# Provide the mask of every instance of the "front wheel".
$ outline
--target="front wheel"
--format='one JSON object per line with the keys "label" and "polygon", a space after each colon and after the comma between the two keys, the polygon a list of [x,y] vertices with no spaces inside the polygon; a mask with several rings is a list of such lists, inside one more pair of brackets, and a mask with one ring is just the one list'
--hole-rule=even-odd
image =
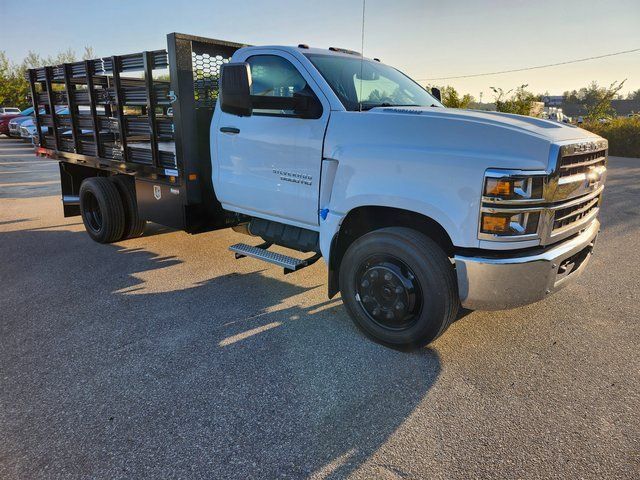
{"label": "front wheel", "polygon": [[358,327],[371,337],[385,344],[400,347],[424,345],[434,340],[446,330],[456,317],[459,307],[457,284],[454,269],[445,252],[433,241],[421,233],[411,229],[399,227],[392,227],[374,231],[362,236],[352,243],[345,254],[340,269],[340,284],[343,301],[350,315]]}

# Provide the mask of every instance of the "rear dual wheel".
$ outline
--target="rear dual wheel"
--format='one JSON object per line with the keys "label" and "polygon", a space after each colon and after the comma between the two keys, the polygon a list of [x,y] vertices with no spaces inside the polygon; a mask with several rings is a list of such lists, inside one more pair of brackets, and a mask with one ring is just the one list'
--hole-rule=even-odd
{"label": "rear dual wheel", "polygon": [[85,179],[82,183],[80,189],[80,207],[82,219],[88,234],[94,240],[100,243],[109,243],[141,235],[144,228],[145,222],[139,218],[135,196],[135,190],[129,179],[118,176],[112,177],[93,177]]}
{"label": "rear dual wheel", "polygon": [[83,180],[80,189],[80,205],[81,215],[87,232],[92,239],[100,243],[110,243],[122,239],[125,227],[125,219],[123,203],[117,188],[107,177],[93,177]]}
{"label": "rear dual wheel", "polygon": [[421,346],[431,342],[444,332],[456,317],[459,306],[457,287],[454,269],[445,252],[432,240],[423,234],[408,228],[392,227],[374,231],[363,236],[352,243],[345,254],[340,269],[340,284],[343,301],[355,324],[369,336],[385,344],[398,347]]}
{"label": "rear dual wheel", "polygon": [[145,227],[146,221],[140,218],[138,211],[136,196],[134,178],[124,175],[117,175],[108,178],[115,185],[120,195],[123,204],[125,220],[125,226],[122,239],[138,237],[143,233]]}

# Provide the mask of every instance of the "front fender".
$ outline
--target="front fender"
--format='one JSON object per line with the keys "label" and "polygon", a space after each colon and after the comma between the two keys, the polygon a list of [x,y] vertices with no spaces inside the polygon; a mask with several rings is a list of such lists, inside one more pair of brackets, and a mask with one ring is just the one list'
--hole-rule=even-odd
{"label": "front fender", "polygon": [[460,225],[456,224],[456,220],[450,216],[439,207],[411,197],[367,195],[363,194],[338,205],[332,203],[324,220],[321,219],[320,230],[320,248],[324,258],[329,260],[331,251],[331,243],[338,232],[343,221],[350,211],[360,207],[389,207],[404,210],[429,217],[442,226],[449,235],[453,243],[456,244],[456,239],[460,239],[462,235]]}
{"label": "front fender", "polygon": [[483,179],[486,168],[517,168],[525,170],[541,170],[546,169],[550,150],[549,140],[523,130],[502,125],[498,122],[482,122],[437,112],[430,116],[389,113],[335,112],[331,118],[326,136],[323,157],[337,163],[337,169],[325,205],[321,199],[320,210],[329,210],[326,219],[320,222],[320,242],[323,255],[329,259],[331,240],[337,231],[343,218],[354,208],[365,206],[393,207],[418,213],[430,218],[442,226],[456,247],[475,248],[480,247],[477,232]]}
{"label": "front fender", "polygon": [[[330,258],[330,244],[347,214],[355,208],[369,206],[390,207],[417,213],[435,221],[446,231],[455,246],[477,247],[477,220],[480,198],[478,194],[483,172],[479,172],[472,180],[461,182],[457,187],[453,185],[443,165],[441,169],[429,173],[418,167],[399,163],[394,164],[393,171],[389,171],[389,162],[372,160],[370,167],[364,172],[356,172],[355,168],[340,162],[336,174],[328,206],[320,206],[329,209],[326,218],[320,222],[320,245],[324,258]],[[430,170],[434,165],[433,161],[427,165],[422,161],[425,170]],[[477,190],[465,186],[470,184],[478,183]],[[413,175],[403,170],[414,169]]]}

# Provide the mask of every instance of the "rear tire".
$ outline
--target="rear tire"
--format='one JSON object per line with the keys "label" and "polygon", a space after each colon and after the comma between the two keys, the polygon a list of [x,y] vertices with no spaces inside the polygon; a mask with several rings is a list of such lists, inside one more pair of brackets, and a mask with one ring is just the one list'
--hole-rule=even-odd
{"label": "rear tire", "polygon": [[100,243],[109,243],[119,240],[123,235],[125,223],[125,216],[122,201],[115,185],[104,177],[93,177],[83,180],[80,189],[80,210],[86,230],[93,240]]}
{"label": "rear tire", "polygon": [[124,231],[121,239],[127,239],[141,236],[147,222],[139,217],[135,188],[133,179],[123,175],[117,175],[108,178],[116,187],[120,195],[123,204],[125,221]]}
{"label": "rear tire", "polygon": [[343,302],[354,322],[365,334],[382,343],[396,347],[418,347],[428,344],[440,336],[455,319],[459,308],[459,301],[455,271],[445,252],[432,240],[423,234],[408,228],[392,227],[374,231],[360,237],[349,246],[340,267],[340,285]]}

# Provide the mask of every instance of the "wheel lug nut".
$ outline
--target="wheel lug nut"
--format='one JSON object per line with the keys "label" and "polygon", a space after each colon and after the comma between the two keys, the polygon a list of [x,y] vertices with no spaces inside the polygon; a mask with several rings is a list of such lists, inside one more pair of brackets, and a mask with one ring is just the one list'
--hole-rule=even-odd
{"label": "wheel lug nut", "polygon": [[375,279],[378,278],[378,272],[374,270],[370,273],[370,277],[371,279]]}
{"label": "wheel lug nut", "polygon": [[398,302],[395,307],[397,310],[401,310],[404,309],[404,304],[402,302]]}
{"label": "wheel lug nut", "polygon": [[394,316],[393,312],[389,311],[386,315],[387,319],[393,319],[394,317]]}
{"label": "wheel lug nut", "polygon": [[390,273],[386,273],[384,276],[384,278],[386,281],[390,281],[392,278],[391,274]]}
{"label": "wheel lug nut", "polygon": [[371,301],[371,297],[367,295],[363,297],[363,302],[367,303]]}
{"label": "wheel lug nut", "polygon": [[395,289],[395,293],[399,294],[402,293],[403,289],[401,286],[397,286]]}
{"label": "wheel lug nut", "polygon": [[380,310],[377,306],[376,308],[374,308],[373,312],[372,312],[374,316],[376,316],[380,314]]}
{"label": "wheel lug nut", "polygon": [[369,281],[365,279],[361,284],[361,286],[364,288],[366,288],[370,285]]}

